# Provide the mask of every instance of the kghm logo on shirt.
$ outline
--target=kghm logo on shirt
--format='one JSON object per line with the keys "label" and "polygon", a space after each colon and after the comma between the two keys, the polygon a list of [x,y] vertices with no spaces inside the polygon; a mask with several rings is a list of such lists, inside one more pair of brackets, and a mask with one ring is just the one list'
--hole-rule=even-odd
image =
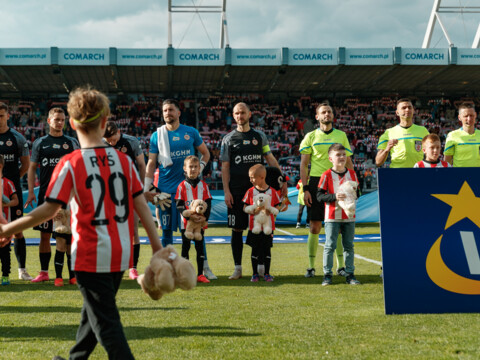
{"label": "kghm logo on shirt", "polygon": [[[473,277],[480,275],[480,257],[476,241],[480,236],[480,198],[476,197],[466,180],[457,194],[433,194],[431,195],[452,207],[445,225],[443,232],[434,243],[430,249],[426,261],[426,268],[429,278],[439,287],[450,292],[469,295],[480,295],[480,281]],[[468,218],[473,224],[463,221]],[[464,252],[463,256],[459,256],[460,252]],[[454,259],[463,259],[459,261]]]}

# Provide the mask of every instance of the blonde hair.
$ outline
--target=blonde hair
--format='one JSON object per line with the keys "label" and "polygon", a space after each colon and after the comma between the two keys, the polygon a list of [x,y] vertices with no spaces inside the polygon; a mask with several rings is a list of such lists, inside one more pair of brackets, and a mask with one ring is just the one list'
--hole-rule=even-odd
{"label": "blonde hair", "polygon": [[191,155],[187,156],[184,160],[184,167],[187,166],[187,165],[189,162],[200,163],[200,161],[198,157],[194,155]]}
{"label": "blonde hair", "polygon": [[96,129],[100,124],[102,119],[110,115],[109,101],[106,95],[90,86],[76,88],[70,93],[67,108],[69,115],[75,123],[77,130],[81,130],[82,132],[87,133],[91,130]]}
{"label": "blonde hair", "polygon": [[256,177],[261,177],[262,175],[265,179],[266,175],[266,169],[264,165],[261,164],[258,164],[251,166],[249,170],[249,174],[251,174]]}

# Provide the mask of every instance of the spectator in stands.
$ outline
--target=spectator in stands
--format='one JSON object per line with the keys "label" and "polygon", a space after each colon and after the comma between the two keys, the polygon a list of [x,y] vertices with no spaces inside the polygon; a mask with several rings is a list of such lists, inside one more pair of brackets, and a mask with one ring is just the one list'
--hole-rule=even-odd
{"label": "spectator in stands", "polygon": [[479,150],[480,138],[480,130],[475,128],[477,115],[473,104],[467,103],[462,103],[459,107],[458,119],[463,123],[461,128],[450,132],[447,136],[444,153],[446,161],[455,167],[480,167],[480,154]]}
{"label": "spectator in stands", "polygon": [[[318,246],[319,235],[324,217],[325,208],[323,203],[319,202],[316,195],[320,178],[324,172],[331,168],[332,164],[329,159],[328,154],[328,150],[331,143],[341,143],[345,148],[347,153],[346,166],[349,169],[353,169],[353,163],[351,159],[352,153],[346,134],[342,131],[333,128],[333,118],[334,120],[333,108],[327,103],[322,103],[317,106],[315,119],[320,123],[320,128],[309,133],[305,137],[302,141],[300,147],[301,158],[300,173],[301,180],[304,185],[304,199],[310,219],[310,228],[308,238],[308,249],[309,265],[305,277],[315,277],[315,263]],[[336,248],[337,258],[337,273],[346,276],[343,255],[343,248],[340,241]],[[308,170],[310,164],[310,177],[308,180]]]}
{"label": "spectator in stands", "polygon": [[[149,192],[151,188],[153,181],[154,172],[158,163],[159,171],[159,178],[156,186],[163,192],[171,194],[172,201],[175,197],[179,185],[184,179],[184,175],[183,166],[185,158],[195,154],[195,148],[201,155],[201,174],[210,158],[210,154],[198,131],[194,128],[180,124],[180,109],[177,100],[168,99],[163,102],[162,108],[165,124],[152,134],[150,142],[150,148],[148,162],[146,167],[145,182],[144,190],[149,201],[153,201],[154,193]],[[160,214],[162,229],[162,245],[165,246],[173,243],[173,232],[178,230],[181,223],[180,215],[177,210],[176,206],[171,206],[164,211],[162,209]],[[208,264],[206,248],[204,250],[205,257],[204,266],[204,273],[209,280],[216,279]]]}
{"label": "spectator in stands", "polygon": [[400,119],[400,123],[394,127],[386,130],[379,140],[377,148],[378,150],[375,161],[378,167],[382,166],[387,159],[389,154],[391,155],[391,168],[410,168],[423,158],[422,145],[422,139],[429,133],[425,127],[413,124],[413,118],[415,111],[411,100],[407,98],[402,98],[397,101],[397,107],[396,114]]}
{"label": "spectator in stands", "polygon": [[[225,200],[228,210],[228,226],[232,228],[231,243],[233,257],[235,266],[235,270],[229,278],[234,280],[242,277],[243,232],[248,226],[248,215],[243,210],[243,197],[250,186],[249,170],[253,165],[262,164],[263,156],[268,165],[280,168],[276,159],[273,155],[270,149],[267,138],[264,133],[250,128],[250,121],[252,114],[248,105],[240,101],[233,109],[233,117],[238,127],[223,137],[221,148],[220,159],[222,162],[222,178]],[[287,195],[287,185],[285,182],[282,189],[282,195]]]}

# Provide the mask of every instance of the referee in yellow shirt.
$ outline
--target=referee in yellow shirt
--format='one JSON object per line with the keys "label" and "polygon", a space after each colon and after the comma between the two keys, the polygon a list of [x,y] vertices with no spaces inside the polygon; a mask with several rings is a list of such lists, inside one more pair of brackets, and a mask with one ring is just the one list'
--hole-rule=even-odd
{"label": "referee in yellow shirt", "polygon": [[473,103],[462,103],[459,107],[459,113],[458,118],[462,124],[462,128],[450,132],[447,136],[444,153],[444,159],[454,167],[480,167],[480,130],[475,128],[477,115]]}

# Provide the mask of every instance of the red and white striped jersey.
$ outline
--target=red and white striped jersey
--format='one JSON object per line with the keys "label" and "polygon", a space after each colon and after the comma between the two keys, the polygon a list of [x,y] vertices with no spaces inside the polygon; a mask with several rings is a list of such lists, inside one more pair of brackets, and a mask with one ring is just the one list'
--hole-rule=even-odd
{"label": "red and white striped jersey", "polygon": [[[331,168],[323,173],[319,183],[318,188],[324,190],[330,194],[336,194],[341,184],[342,184],[346,181],[355,181],[358,185],[358,180],[355,171],[347,168],[347,172],[342,176],[335,172]],[[325,203],[325,221],[355,221],[355,215],[353,219],[349,219],[344,210],[337,204],[337,200],[332,202]]]}
{"label": "red and white striped jersey", "polygon": [[440,161],[437,163],[433,163],[423,160],[418,162],[414,165],[414,168],[446,168],[451,167],[453,166],[449,163],[445,161]]}
{"label": "red and white striped jersey", "polygon": [[[278,194],[276,190],[270,187],[266,191],[261,191],[257,189],[253,186],[246,192],[242,201],[248,205],[253,205],[253,198],[258,194],[265,194],[271,196],[271,206],[276,207],[280,202]],[[252,230],[254,226],[254,215],[249,213],[249,230]],[[275,216],[272,214],[270,214],[272,226],[272,230],[275,230]]]}
{"label": "red and white striped jersey", "polygon": [[134,233],[133,202],[134,197],[143,193],[142,184],[138,173],[129,157],[111,147],[100,147],[76,150],[64,156],[55,168],[46,193],[46,201],[70,205],[72,217],[72,267],[76,271],[103,273],[124,271],[133,266],[133,237]]}
{"label": "red and white striped jersey", "polygon": [[[3,177],[2,180],[3,193],[7,198],[11,199],[12,195],[16,193],[16,190],[13,182],[7,178]],[[11,222],[11,207],[5,206],[3,208],[3,214],[5,219],[9,222]]]}
{"label": "red and white striped jersey", "polygon": [[[195,200],[200,199],[205,201],[212,198],[207,184],[202,180],[198,182],[197,186],[194,186],[188,182],[184,180],[179,185],[177,189],[175,199],[183,200],[185,203],[185,209],[189,209],[191,203]],[[186,228],[187,220],[181,214],[181,228],[182,230]]]}

